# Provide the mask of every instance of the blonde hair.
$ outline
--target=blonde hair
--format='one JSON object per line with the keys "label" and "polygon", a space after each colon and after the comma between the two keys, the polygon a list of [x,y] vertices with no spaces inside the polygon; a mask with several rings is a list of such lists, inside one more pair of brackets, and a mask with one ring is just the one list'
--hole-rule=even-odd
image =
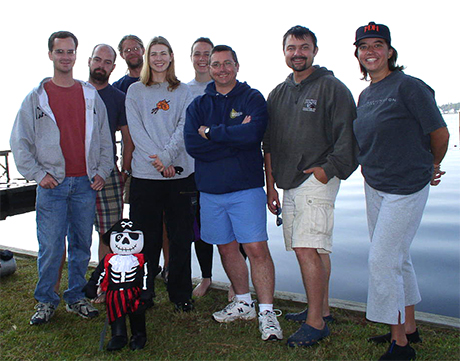
{"label": "blonde hair", "polygon": [[[154,45],[163,45],[167,47],[170,55],[172,55],[173,51],[171,46],[169,42],[164,37],[160,36],[156,36],[148,43],[147,50],[144,55],[144,63],[141,72],[140,76],[140,80],[144,85],[149,86],[159,83],[152,81],[152,71],[149,64],[149,59],[151,47]],[[171,62],[166,72],[166,81],[169,83],[168,90],[172,92],[180,85],[180,80],[176,77],[175,72],[175,61],[173,56]]]}

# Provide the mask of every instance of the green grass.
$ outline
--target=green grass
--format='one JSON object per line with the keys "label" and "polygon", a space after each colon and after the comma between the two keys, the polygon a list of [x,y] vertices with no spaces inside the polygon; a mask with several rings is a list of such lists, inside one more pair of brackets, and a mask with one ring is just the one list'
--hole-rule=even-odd
{"label": "green grass", "polygon": [[[105,319],[105,305],[98,305],[102,315],[92,320],[86,320],[65,311],[64,304],[60,304],[49,325],[30,326],[29,322],[35,303],[33,293],[37,276],[35,258],[17,258],[18,269],[16,273],[0,280],[0,358],[4,360],[189,360],[377,360],[385,351],[387,346],[368,344],[367,337],[388,332],[388,327],[366,321],[362,313],[340,309],[332,309],[337,322],[331,326],[331,336],[316,346],[309,348],[288,348],[285,342],[265,342],[261,340],[257,321],[239,321],[228,324],[220,324],[212,320],[211,313],[227,305],[226,292],[212,289],[206,296],[195,301],[196,311],[186,314],[174,312],[162,280],[157,280],[155,306],[147,311],[147,324],[148,340],[145,349],[133,353],[128,347],[118,352],[99,351],[99,340]],[[417,352],[417,360],[460,360],[460,333],[458,329],[443,328],[427,324],[418,324],[424,342],[413,346]],[[298,312],[304,308],[304,304],[277,300],[274,306],[285,312]],[[297,329],[299,325],[280,319],[285,339]],[[61,291],[67,285],[65,272]],[[110,326],[105,339],[105,345],[110,337]]]}

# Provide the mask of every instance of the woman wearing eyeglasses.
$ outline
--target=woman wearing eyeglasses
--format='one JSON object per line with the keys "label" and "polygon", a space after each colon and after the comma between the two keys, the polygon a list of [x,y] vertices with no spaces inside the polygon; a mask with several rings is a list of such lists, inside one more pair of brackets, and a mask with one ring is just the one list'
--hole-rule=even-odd
{"label": "woman wearing eyeglasses", "polygon": [[144,233],[145,241],[144,251],[154,270],[158,265],[162,244],[163,218],[164,214],[169,242],[169,265],[168,290],[170,299],[175,305],[177,311],[188,311],[193,310],[191,272],[191,242],[193,238],[193,212],[191,204],[195,189],[193,160],[185,151],[183,136],[186,109],[193,98],[187,86],[179,81],[175,74],[174,54],[168,41],[162,37],[156,37],[151,40],[146,49],[144,62],[139,82],[132,84],[128,90],[126,100],[127,117],[131,135],[135,146],[132,163],[132,179],[130,193],[130,218],[139,224]]}
{"label": "woman wearing eyeglasses", "polygon": [[358,101],[357,118],[354,123],[354,131],[360,149],[358,159],[364,176],[368,224],[371,241],[369,257],[369,287],[366,317],[371,321],[389,324],[391,332],[387,335],[372,337],[369,341],[380,343],[391,342],[390,347],[380,360],[415,360],[415,351],[409,344],[421,341],[415,322],[414,307],[421,299],[409,251],[419,225],[428,196],[430,185],[437,186],[443,173],[439,167],[447,149],[449,134],[434,98],[434,91],[422,81],[402,73],[403,67],[396,65],[397,53],[391,43],[390,30],[384,25],[371,23],[356,30],[355,53],[365,80],[370,79],[370,85],[361,94]]}

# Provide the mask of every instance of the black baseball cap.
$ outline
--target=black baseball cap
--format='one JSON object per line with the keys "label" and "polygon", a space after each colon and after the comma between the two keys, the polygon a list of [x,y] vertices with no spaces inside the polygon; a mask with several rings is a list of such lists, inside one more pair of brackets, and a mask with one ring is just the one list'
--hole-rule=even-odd
{"label": "black baseball cap", "polygon": [[357,45],[360,40],[367,38],[381,38],[386,40],[391,45],[391,40],[390,31],[388,27],[382,24],[377,24],[374,22],[369,22],[369,25],[362,26],[357,29],[356,34],[354,45]]}

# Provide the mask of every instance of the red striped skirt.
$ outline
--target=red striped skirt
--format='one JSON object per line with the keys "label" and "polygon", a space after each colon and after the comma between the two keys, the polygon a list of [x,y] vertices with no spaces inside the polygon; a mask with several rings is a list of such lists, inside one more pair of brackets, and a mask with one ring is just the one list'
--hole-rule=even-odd
{"label": "red striped skirt", "polygon": [[113,323],[116,319],[122,317],[127,314],[136,312],[139,306],[140,302],[140,293],[141,291],[139,287],[132,287],[132,288],[116,290],[107,290],[106,299],[106,306],[109,323]]}

